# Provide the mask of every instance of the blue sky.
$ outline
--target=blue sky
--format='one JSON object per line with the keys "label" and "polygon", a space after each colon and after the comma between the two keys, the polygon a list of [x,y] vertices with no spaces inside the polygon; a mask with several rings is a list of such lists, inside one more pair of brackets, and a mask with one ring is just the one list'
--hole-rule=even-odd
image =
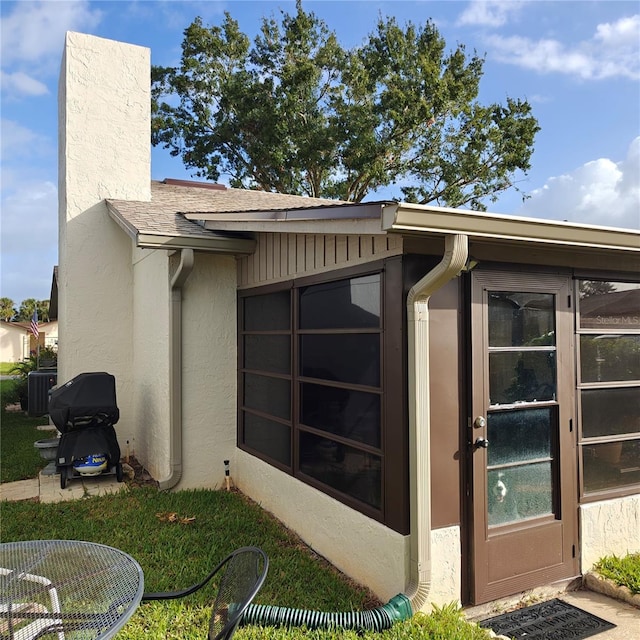
{"label": "blue sky", "polygon": [[[469,51],[487,55],[480,95],[481,102],[505,101],[507,96],[529,99],[540,125],[530,172],[518,185],[531,196],[524,204],[517,192],[508,192],[489,207],[491,212],[640,229],[640,3],[636,1],[445,1],[305,0],[304,7],[324,19],[346,47],[359,44],[374,28],[379,16],[395,16],[400,23],[434,21],[450,47],[462,42]],[[171,65],[178,63],[184,28],[198,15],[208,24],[218,24],[225,10],[238,20],[242,30],[253,37],[263,16],[278,16],[281,8],[293,13],[296,2],[279,0],[144,1],[72,2],[54,0],[10,2],[3,0],[0,5],[1,33],[1,216],[2,254],[0,296],[12,298],[17,305],[25,298],[48,299],[53,266],[57,263],[57,82],[65,31],[71,30],[150,47],[152,64]],[[152,179],[191,178],[191,174],[164,149],[152,149]]]}

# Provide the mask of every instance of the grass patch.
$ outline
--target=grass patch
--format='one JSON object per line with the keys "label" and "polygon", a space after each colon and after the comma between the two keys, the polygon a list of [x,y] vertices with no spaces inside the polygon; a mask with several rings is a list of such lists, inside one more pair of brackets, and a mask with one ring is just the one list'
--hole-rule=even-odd
{"label": "grass patch", "polygon": [[599,560],[594,567],[599,574],[613,581],[618,585],[627,587],[633,594],[640,594],[640,553],[636,553],[620,558],[614,555],[605,557]]}
{"label": "grass patch", "polygon": [[[270,567],[267,579],[255,602],[282,606],[325,611],[346,611],[367,609],[381,604],[363,587],[354,583],[313,552],[277,520],[243,495],[236,492],[197,490],[166,493],[145,485],[119,494],[45,505],[30,501],[2,503],[2,538],[3,542],[27,539],[80,539],[102,543],[122,549],[137,559],[145,573],[145,589],[151,591],[173,590],[197,582],[222,558],[238,546],[253,545],[261,547],[269,556]],[[332,631],[246,627],[238,631],[238,640],[256,640],[263,638],[276,640],[376,638],[380,640],[421,639],[479,640],[488,638],[487,632],[467,622],[456,606],[436,610],[431,616],[418,615],[381,634]],[[177,601],[154,602],[141,605],[117,638],[121,640],[141,640],[145,638],[171,638],[188,640],[202,637],[207,627],[213,589],[208,587],[193,595]]]}
{"label": "grass patch", "polygon": [[48,463],[39,454],[33,445],[37,440],[50,437],[52,433],[38,431],[36,427],[46,422],[46,418],[28,418],[24,412],[8,412],[4,410],[4,399],[8,386],[12,384],[13,380],[1,380],[0,385],[0,402],[2,406],[0,442],[0,482],[8,482],[37,477],[38,473]]}
{"label": "grass patch", "polygon": [[0,362],[0,375],[10,375],[10,370],[14,367],[16,363],[12,362]]}
{"label": "grass patch", "polygon": [[[151,486],[138,486],[134,481],[127,490],[117,494],[49,504],[34,501],[0,502],[1,542],[31,539],[75,539],[92,541],[120,548],[135,557],[144,570],[146,591],[172,590],[188,586],[202,579],[220,560],[237,547],[251,545],[260,546],[269,556],[270,566],[266,581],[254,602],[295,608],[329,611],[348,611],[369,609],[381,604],[368,590],[349,579],[307,547],[302,541],[262,508],[238,492],[201,490],[162,492]],[[488,640],[488,631],[466,621],[456,605],[438,609],[428,616],[420,614],[381,633],[358,633],[353,631],[268,628],[250,626],[238,629],[237,640],[360,640]],[[176,601],[153,602],[142,604],[117,636],[117,640],[142,640],[161,638],[165,640],[195,640],[206,636],[214,587],[209,585],[196,594]],[[35,428],[42,418],[29,418],[23,413],[7,413],[2,404],[0,429],[2,461],[2,481],[34,477],[45,462],[34,449],[33,442],[43,436]]]}

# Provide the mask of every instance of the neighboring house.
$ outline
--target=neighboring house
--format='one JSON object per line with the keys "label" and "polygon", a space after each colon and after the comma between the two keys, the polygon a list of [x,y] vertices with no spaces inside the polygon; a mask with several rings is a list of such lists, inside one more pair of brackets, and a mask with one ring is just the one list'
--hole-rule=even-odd
{"label": "neighboring house", "polygon": [[0,362],[18,362],[29,356],[29,323],[6,322],[2,321],[0,324]]}
{"label": "neighboring house", "polygon": [[37,346],[57,349],[58,331],[58,323],[56,321],[39,323],[39,334],[37,340],[30,331],[30,322],[0,322],[0,362],[18,362],[29,357],[30,354],[36,352]]}
{"label": "neighboring house", "polygon": [[[77,33],[68,33],[60,78],[60,214],[56,309],[60,324],[59,382],[88,370],[115,374],[121,419],[116,428],[121,448],[135,455],[164,488],[224,487],[224,460],[229,460],[232,480],[242,491],[278,517],[323,556],[384,599],[405,591],[417,609],[429,602],[481,603],[580,575],[602,554],[640,551],[640,352],[640,235],[632,231],[389,202],[354,204],[150,178],[149,50]],[[593,326],[593,309],[605,321]]]}

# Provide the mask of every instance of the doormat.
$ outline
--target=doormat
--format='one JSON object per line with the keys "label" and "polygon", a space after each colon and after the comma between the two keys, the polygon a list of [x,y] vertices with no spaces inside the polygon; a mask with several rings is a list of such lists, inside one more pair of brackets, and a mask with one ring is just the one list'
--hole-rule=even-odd
{"label": "doormat", "polygon": [[518,639],[535,640],[579,640],[593,636],[617,626],[609,622],[558,599],[554,599],[549,601],[483,620],[478,624],[482,627],[492,629],[496,634]]}

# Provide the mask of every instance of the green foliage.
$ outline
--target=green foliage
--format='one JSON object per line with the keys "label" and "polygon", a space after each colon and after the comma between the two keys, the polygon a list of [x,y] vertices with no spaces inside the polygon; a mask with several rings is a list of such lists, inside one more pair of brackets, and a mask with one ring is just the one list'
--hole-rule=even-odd
{"label": "green foliage", "polygon": [[35,309],[37,309],[39,322],[47,322],[49,319],[49,300],[43,300],[39,301],[33,298],[29,298],[22,301],[14,319],[20,322],[27,322],[31,320]]}
{"label": "green foliage", "polygon": [[[42,418],[29,418],[22,412],[6,412],[4,408],[6,404],[11,404],[20,400],[16,395],[13,401],[14,380],[1,380],[0,385],[0,404],[2,404],[0,430],[0,482],[9,482],[37,477],[39,471],[48,463],[40,457],[34,446],[36,441],[47,436],[35,428],[43,422]],[[3,533],[5,521],[3,516]]]}
{"label": "green foliage", "polygon": [[376,29],[361,46],[344,50],[326,24],[297,0],[295,14],[281,12],[281,20],[265,19],[253,45],[228,12],[220,26],[206,27],[199,17],[185,30],[180,67],[152,68],[152,143],[167,148],[199,176],[216,181],[223,173],[229,175],[231,186],[358,201],[379,187],[396,186],[409,201],[457,206],[465,204],[484,210],[483,199],[495,200],[498,193],[514,186],[517,173],[528,170],[538,125],[528,102],[507,97],[505,104],[481,105],[477,99],[484,60],[475,54],[469,57],[461,44],[449,53],[434,23],[398,25],[394,18],[380,18]]}
{"label": "green foliage", "polygon": [[640,553],[634,553],[621,558],[614,555],[605,557],[599,560],[594,567],[597,572],[603,576],[613,581],[618,585],[627,587],[633,594],[640,594]]}
{"label": "green foliage", "polygon": [[16,314],[15,305],[14,301],[6,297],[2,297],[0,300],[0,320],[5,321],[11,321]]}

